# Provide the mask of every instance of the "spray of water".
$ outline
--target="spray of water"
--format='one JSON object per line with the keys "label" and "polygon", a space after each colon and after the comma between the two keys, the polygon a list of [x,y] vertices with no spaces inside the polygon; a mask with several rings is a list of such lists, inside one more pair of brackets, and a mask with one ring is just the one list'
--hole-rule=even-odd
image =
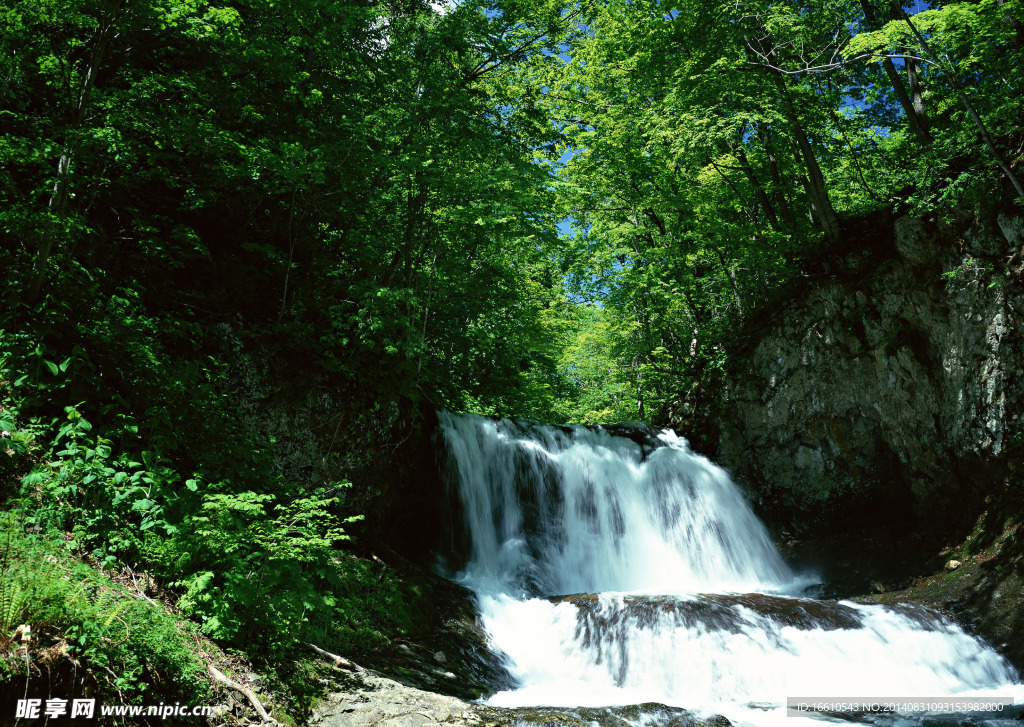
{"label": "spray of water", "polygon": [[1021,694],[1016,672],[1001,656],[934,612],[810,600],[798,596],[813,578],[795,574],[778,554],[767,532],[727,474],[670,433],[625,437],[592,427],[559,427],[441,412],[441,429],[448,449],[449,481],[460,505],[470,554],[458,578],[477,593],[483,623],[495,648],[505,653],[520,687],[491,696],[493,705],[599,706],[652,702],[722,713],[739,722],[774,723],[788,695],[942,696],[1002,689]]}

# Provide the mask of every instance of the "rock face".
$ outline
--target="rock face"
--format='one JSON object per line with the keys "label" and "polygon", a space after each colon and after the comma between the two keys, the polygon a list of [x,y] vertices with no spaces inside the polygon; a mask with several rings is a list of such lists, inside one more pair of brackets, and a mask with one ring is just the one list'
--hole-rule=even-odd
{"label": "rock face", "polygon": [[347,534],[377,542],[384,541],[400,552],[413,555],[439,550],[443,530],[444,488],[439,476],[433,434],[437,427],[436,413],[431,405],[419,406],[409,400],[383,400],[368,407],[366,396],[353,397],[344,380],[327,375],[312,362],[290,358],[287,348],[250,341],[231,325],[220,324],[215,339],[230,369],[223,387],[233,403],[241,432],[264,449],[274,468],[286,482],[308,490],[323,488],[343,501],[347,512],[366,515],[365,522],[346,526]]}
{"label": "rock face", "polygon": [[764,513],[776,522],[821,528],[891,520],[938,528],[958,524],[987,491],[1019,466],[1024,433],[1022,377],[1024,373],[1024,286],[1020,268],[1024,252],[1024,220],[1003,214],[988,225],[975,224],[962,233],[913,218],[898,219],[883,250],[851,252],[827,275],[816,278],[763,321],[723,395],[724,424],[720,425],[717,457],[750,491]]}

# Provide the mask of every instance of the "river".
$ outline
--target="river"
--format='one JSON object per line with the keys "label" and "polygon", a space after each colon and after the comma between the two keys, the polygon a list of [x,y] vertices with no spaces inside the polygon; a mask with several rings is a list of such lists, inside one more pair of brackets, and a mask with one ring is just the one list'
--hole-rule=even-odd
{"label": "river", "polygon": [[[496,652],[502,654],[518,686],[492,695],[486,702],[498,706],[608,706],[655,702],[708,714],[722,714],[738,725],[801,724],[786,716],[786,698],[919,700],[940,697],[1024,697],[1019,674],[996,651],[935,611],[912,605],[890,607],[810,598],[820,580],[814,572],[795,572],[779,554],[769,534],[728,474],[671,433],[556,426],[441,412],[441,428],[448,454],[447,476],[458,515],[453,541],[462,544],[453,577],[476,593],[482,623]],[[937,716],[894,712],[866,716],[877,724],[919,724]],[[948,720],[977,723],[991,714],[948,716]],[[816,715],[805,719],[842,721],[845,717]]]}

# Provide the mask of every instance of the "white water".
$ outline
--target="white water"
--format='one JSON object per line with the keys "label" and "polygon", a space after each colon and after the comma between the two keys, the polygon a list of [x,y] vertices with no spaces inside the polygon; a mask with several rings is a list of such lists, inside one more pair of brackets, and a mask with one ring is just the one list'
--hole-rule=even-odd
{"label": "white water", "polygon": [[[794,599],[814,578],[795,575],[777,552],[766,531],[727,474],[668,432],[660,434],[657,448],[597,429],[557,427],[441,412],[441,428],[449,451],[450,479],[458,491],[471,554],[458,579],[475,591],[493,648],[506,654],[519,688],[494,694],[488,702],[500,706],[600,706],[654,702],[725,715],[738,724],[795,724],[782,711],[787,697],[925,697],[992,694],[1024,697],[1015,670],[993,650],[932,612]],[[572,602],[553,602],[553,596],[601,594]],[[745,597],[712,594],[767,594]]]}

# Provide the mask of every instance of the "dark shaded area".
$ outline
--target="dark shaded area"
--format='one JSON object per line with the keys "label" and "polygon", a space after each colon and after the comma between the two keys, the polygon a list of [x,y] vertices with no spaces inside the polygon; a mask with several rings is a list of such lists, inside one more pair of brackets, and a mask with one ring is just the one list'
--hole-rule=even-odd
{"label": "dark shaded area", "polygon": [[419,620],[413,631],[393,641],[382,649],[360,655],[358,663],[405,685],[468,700],[477,699],[503,689],[513,688],[515,682],[507,670],[503,656],[488,649],[486,635],[476,618],[478,612],[473,594],[461,586],[438,576],[392,552],[384,554],[390,567],[400,578]]}
{"label": "dark shaded area", "polygon": [[[990,500],[971,533],[953,547],[935,548],[940,543],[923,541],[914,548],[901,551],[900,560],[906,566],[901,572],[910,579],[897,583],[894,589],[863,596],[858,600],[876,603],[918,603],[937,608],[952,617],[967,631],[986,640],[1019,670],[1024,673],[1024,532],[1020,528],[1022,501],[1019,493],[1008,491]],[[872,558],[855,561],[864,574],[873,565],[877,567],[884,561],[884,554],[877,550]],[[942,567],[952,559],[962,564],[951,571]],[[885,573],[880,566],[876,572]]]}
{"label": "dark shaded area", "polygon": [[353,474],[353,479],[366,500],[359,504],[367,515],[362,535],[372,543],[383,542],[406,558],[425,564],[442,551],[447,533],[453,532],[442,473],[446,468],[445,452],[438,442],[436,410],[428,407],[410,407],[410,413],[392,436],[393,444],[384,451],[377,452],[375,457]]}
{"label": "dark shaded area", "polygon": [[912,533],[909,529],[876,528],[856,533],[836,534],[827,538],[817,537],[784,537],[778,545],[781,553],[797,571],[808,571],[818,574],[824,585],[814,587],[813,595],[825,598],[845,599],[880,591],[893,591],[910,587],[915,580],[929,575],[941,569],[945,560],[939,553],[944,544],[941,538],[925,538]]}

